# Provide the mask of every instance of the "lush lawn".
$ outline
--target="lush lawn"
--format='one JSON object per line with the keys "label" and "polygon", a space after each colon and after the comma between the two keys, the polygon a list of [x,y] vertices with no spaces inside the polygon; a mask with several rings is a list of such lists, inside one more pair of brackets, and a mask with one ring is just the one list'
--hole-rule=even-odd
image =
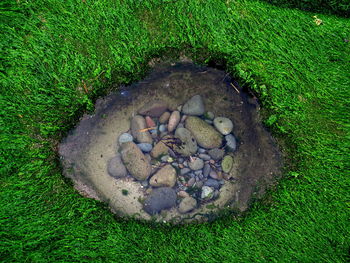
{"label": "lush lawn", "polygon": [[[76,261],[157,262],[241,262],[262,261],[285,262],[341,262],[349,259],[349,205],[350,195],[349,163],[350,32],[350,20],[345,18],[281,8],[262,2],[244,0],[226,1],[213,0],[199,1],[144,1],[133,0],[119,1],[72,1],[51,0],[41,1],[0,2],[1,57],[0,72],[0,170],[1,180],[0,205],[0,259],[4,262],[72,262]],[[86,109],[92,109],[94,98],[111,90],[112,84],[127,83],[141,78],[150,59],[162,55],[176,57],[181,52],[203,63],[214,61],[224,64],[229,72],[240,80],[241,85],[250,85],[261,100],[266,121],[288,155],[284,179],[266,199],[255,204],[249,213],[237,220],[230,216],[210,224],[182,227],[150,226],[131,221],[126,222],[116,219],[98,202],[81,197],[61,175],[56,151],[57,143]],[[324,21],[319,27],[314,21],[314,15]]]}

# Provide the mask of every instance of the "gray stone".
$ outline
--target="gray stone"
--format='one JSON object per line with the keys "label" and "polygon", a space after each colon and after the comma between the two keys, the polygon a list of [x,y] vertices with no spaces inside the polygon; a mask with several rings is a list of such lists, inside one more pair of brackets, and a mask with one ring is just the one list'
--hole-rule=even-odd
{"label": "gray stone", "polygon": [[226,146],[229,150],[233,152],[235,151],[237,147],[236,138],[231,134],[225,136]]}
{"label": "gray stone", "polygon": [[202,154],[207,152],[207,150],[202,148],[198,147],[198,153]]}
{"label": "gray stone", "polygon": [[142,152],[137,146],[135,143],[131,142],[126,142],[128,143],[123,143],[121,147],[121,157],[123,161],[124,164],[131,175],[138,180],[146,180],[149,176],[151,172],[152,168],[150,163]]}
{"label": "gray stone", "polygon": [[138,143],[150,143],[150,145],[153,141],[153,140],[150,134],[147,130],[145,131],[141,131],[146,128],[146,122],[145,120],[142,116],[138,115],[137,115],[133,117],[131,121],[131,133]]}
{"label": "gray stone", "polygon": [[159,127],[159,131],[162,132],[166,132],[167,130],[167,126],[165,124],[161,124]]}
{"label": "gray stone", "polygon": [[212,198],[213,197],[214,189],[208,186],[203,186],[201,190],[202,190],[201,193],[201,199],[208,200]]}
{"label": "gray stone", "polygon": [[170,116],[168,123],[168,131],[170,132],[174,131],[177,125],[179,124],[180,120],[180,112],[178,111],[173,111]]}
{"label": "gray stone", "polygon": [[170,113],[166,111],[167,112],[165,112],[160,116],[159,121],[161,124],[164,124],[168,122],[170,115]]}
{"label": "gray stone", "polygon": [[198,181],[197,183],[196,181],[196,187],[198,188],[202,188],[203,184],[203,182],[202,181]]}
{"label": "gray stone", "polygon": [[201,175],[202,175],[202,170],[197,170],[193,173],[198,176]]}
{"label": "gray stone", "polygon": [[207,113],[206,111],[205,118],[210,120],[214,120],[215,116],[213,112],[208,111]]}
{"label": "gray stone", "polygon": [[176,205],[176,198],[177,198],[175,190],[169,187],[159,187],[161,188],[154,189],[145,201],[144,204],[144,209],[148,214],[153,215],[158,213],[162,210],[171,208]]}
{"label": "gray stone", "polygon": [[192,134],[196,140],[198,145],[204,148],[210,149],[214,148],[218,148],[221,146],[222,142],[222,135],[212,126],[207,123],[198,117],[190,116],[186,119],[185,126]]}
{"label": "gray stone", "polygon": [[111,176],[116,178],[125,177],[127,174],[127,170],[122,161],[120,155],[117,155],[109,160],[108,163],[107,168],[108,172]]}
{"label": "gray stone", "polygon": [[210,165],[208,163],[204,165],[203,171],[203,175],[204,177],[208,177],[209,173],[210,173],[211,169]]}
{"label": "gray stone", "polygon": [[152,148],[152,144],[146,143],[140,143],[136,145],[142,150],[140,151],[147,153],[151,152],[153,147]]}
{"label": "gray stone", "polygon": [[177,126],[177,128],[184,128],[184,124],[183,123],[179,123]]}
{"label": "gray stone", "polygon": [[217,161],[223,158],[223,157],[225,153],[225,151],[223,149],[215,148],[210,150],[209,149],[208,153],[213,160]]}
{"label": "gray stone", "polygon": [[189,168],[192,170],[199,170],[203,168],[204,164],[203,160],[199,158],[193,158],[193,161],[190,161],[189,164]]}
{"label": "gray stone", "polygon": [[199,95],[195,95],[183,105],[182,110],[183,114],[190,115],[199,116],[204,114],[205,110],[205,108],[203,100],[201,96]]}
{"label": "gray stone", "polygon": [[194,177],[192,177],[192,179],[191,177],[187,183],[188,188],[189,187],[193,186],[193,185],[195,182],[196,181]]}
{"label": "gray stone", "polygon": [[153,175],[150,179],[150,185],[156,187],[161,187],[165,186],[166,187],[172,187],[175,185],[176,181],[176,172],[175,168],[170,165],[167,165],[163,167]]}
{"label": "gray stone", "polygon": [[218,179],[218,175],[216,171],[212,170],[211,170],[209,174],[209,176],[213,179]]}
{"label": "gray stone", "polygon": [[204,182],[204,186],[207,186],[212,187],[216,189],[220,188],[220,184],[219,181],[213,179],[209,179]]}
{"label": "gray stone", "polygon": [[233,128],[233,124],[231,120],[225,117],[216,117],[214,120],[214,125],[215,127],[221,134],[226,135],[230,134],[231,133]]}
{"label": "gray stone", "polygon": [[132,142],[133,140],[133,136],[131,134],[127,133],[124,133],[120,135],[118,139],[119,145],[123,144],[121,143]]}
{"label": "gray stone", "polygon": [[213,121],[211,120],[207,120],[207,119],[204,121],[211,125],[213,124]]}
{"label": "gray stone", "polygon": [[199,158],[200,158],[205,161],[209,161],[211,158],[209,155],[205,154],[199,154]]}
{"label": "gray stone", "polygon": [[175,151],[184,156],[190,156],[196,153],[198,148],[197,143],[191,132],[188,129],[184,128],[177,128],[175,132],[175,137],[181,140],[181,144],[175,146]]}
{"label": "gray stone", "polygon": [[187,168],[183,168],[180,170],[180,174],[183,175],[185,175],[189,173],[191,170],[192,169]]}
{"label": "gray stone", "polygon": [[194,209],[197,205],[197,200],[192,197],[188,196],[190,197],[184,197],[186,198],[182,199],[179,205],[179,207],[178,209],[180,213],[185,213],[189,212]]}
{"label": "gray stone", "polygon": [[152,117],[159,117],[167,110],[168,106],[164,101],[158,100],[154,100],[147,103],[141,108],[138,111],[139,114],[144,115],[148,115]]}

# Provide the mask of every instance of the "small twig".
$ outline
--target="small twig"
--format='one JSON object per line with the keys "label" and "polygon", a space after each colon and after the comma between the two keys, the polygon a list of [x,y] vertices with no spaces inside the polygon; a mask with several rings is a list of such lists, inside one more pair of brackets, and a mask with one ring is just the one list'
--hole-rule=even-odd
{"label": "small twig", "polygon": [[229,84],[235,89],[238,94],[240,93],[238,89],[231,83]]}
{"label": "small twig", "polygon": [[152,127],[148,128],[140,129],[139,132],[146,132],[147,131],[156,129],[158,127]]}

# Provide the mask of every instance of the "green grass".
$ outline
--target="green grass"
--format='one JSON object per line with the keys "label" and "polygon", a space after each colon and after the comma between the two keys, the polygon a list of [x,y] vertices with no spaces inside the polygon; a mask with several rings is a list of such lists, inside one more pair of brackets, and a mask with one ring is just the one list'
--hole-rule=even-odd
{"label": "green grass", "polygon": [[[0,204],[0,259],[4,262],[207,262],[343,262],[349,259],[349,176],[349,133],[350,41],[350,21],[345,18],[277,7],[261,2],[244,0],[228,1],[209,0],[177,1],[71,1],[49,0],[45,1],[12,1],[0,3],[1,16],[0,113],[0,169],[1,181]],[[238,219],[229,216],[209,224],[182,227],[150,226],[133,221],[123,221],[112,216],[106,207],[98,202],[81,197],[61,175],[56,151],[58,141],[71,128],[84,111],[93,109],[93,101],[100,95],[117,88],[118,84],[131,82],[144,76],[150,59],[161,56],[177,57],[180,53],[192,57],[199,63],[220,63],[244,85],[251,87],[261,101],[266,124],[278,139],[287,155],[285,177],[264,200],[255,203],[249,213]],[[314,14],[324,21],[319,27],[313,20]]]}

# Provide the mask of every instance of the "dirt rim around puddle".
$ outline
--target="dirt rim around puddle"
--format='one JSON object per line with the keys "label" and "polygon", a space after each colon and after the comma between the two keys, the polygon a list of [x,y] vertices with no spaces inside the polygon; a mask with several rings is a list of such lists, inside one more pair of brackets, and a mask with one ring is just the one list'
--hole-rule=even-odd
{"label": "dirt rim around puddle", "polygon": [[[94,115],[85,114],[75,128],[61,143],[59,147],[59,153],[64,175],[73,180],[74,186],[83,196],[107,202],[113,213],[123,217],[130,217],[143,220],[154,220],[158,222],[186,223],[191,222],[202,222],[225,209],[243,211],[248,209],[252,196],[262,196],[266,189],[273,184],[280,175],[282,166],[281,155],[275,141],[260,122],[258,102],[246,93],[230,78],[226,72],[212,68],[198,66],[191,63],[179,63],[174,65],[160,64],[155,67],[148,77],[130,86],[121,88],[118,93],[113,93],[96,101]],[[224,116],[230,119],[234,123],[233,133],[237,139],[238,149],[233,153],[234,165],[230,173],[233,179],[227,182],[221,187],[219,198],[201,206],[186,214],[180,214],[175,206],[156,215],[151,216],[143,210],[143,201],[147,195],[139,182],[134,180],[129,177],[116,179],[110,176],[107,171],[108,160],[115,156],[119,150],[118,137],[130,129],[130,119],[136,114],[138,109],[151,100],[160,99],[168,103],[170,110],[174,110],[196,94],[202,95],[207,111],[211,111],[217,116]]]}

